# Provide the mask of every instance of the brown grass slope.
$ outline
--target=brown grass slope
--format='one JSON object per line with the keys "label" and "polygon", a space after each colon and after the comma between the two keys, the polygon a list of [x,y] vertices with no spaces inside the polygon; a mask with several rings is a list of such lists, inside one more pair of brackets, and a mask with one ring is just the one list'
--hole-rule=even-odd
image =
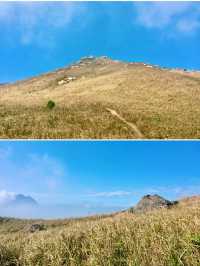
{"label": "brown grass slope", "polygon": [[[178,71],[153,67],[140,63],[126,63],[103,58],[95,58],[93,59],[85,59],[74,65],[30,79],[13,84],[1,86],[0,91],[0,138],[7,138],[130,138],[135,138],[139,137],[128,123],[134,124],[145,138],[200,138],[200,74],[196,72],[190,72]],[[45,107],[50,99],[56,103],[55,109],[50,111]],[[123,119],[121,120],[111,114],[107,109],[112,109]],[[68,77],[75,77],[74,81],[64,82]]]}
{"label": "brown grass slope", "polygon": [[179,204],[169,209],[164,208],[148,212],[137,214],[126,212],[119,213],[115,215],[101,217],[100,216],[82,219],[75,219],[48,221],[36,221],[45,223],[46,229],[42,231],[31,233],[23,228],[34,221],[8,219],[4,221],[0,221],[0,265],[5,266],[41,266],[45,265],[52,266],[61,266],[65,265],[74,266],[160,266],[190,265],[195,266],[200,265],[200,198],[195,198],[195,205],[193,199],[188,200],[183,200],[184,204]]}

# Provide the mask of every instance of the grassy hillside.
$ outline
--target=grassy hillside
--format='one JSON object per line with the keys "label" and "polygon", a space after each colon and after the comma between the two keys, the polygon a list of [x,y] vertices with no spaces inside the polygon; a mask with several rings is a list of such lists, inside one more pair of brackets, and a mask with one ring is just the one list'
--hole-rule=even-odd
{"label": "grassy hillside", "polygon": [[[7,138],[130,138],[139,138],[135,131],[126,121],[135,125],[145,138],[200,138],[200,73],[163,69],[139,63],[125,63],[102,58],[83,60],[76,64],[38,77],[8,85],[1,86],[0,91],[0,138]],[[51,111],[46,107],[49,100],[55,102],[55,106]],[[111,114],[106,108],[114,110],[124,121]],[[71,76],[75,80],[68,80]]]}
{"label": "grassy hillside", "polygon": [[171,209],[163,209],[150,212],[143,214],[120,213],[110,216],[54,221],[36,221],[45,223],[46,229],[39,232],[31,233],[26,230],[28,224],[34,223],[32,221],[10,220],[0,221],[0,265],[14,265],[33,266],[40,265],[59,266],[63,265],[78,266],[114,266],[160,266],[191,265],[195,266],[200,265],[200,206],[199,201],[187,200]]}

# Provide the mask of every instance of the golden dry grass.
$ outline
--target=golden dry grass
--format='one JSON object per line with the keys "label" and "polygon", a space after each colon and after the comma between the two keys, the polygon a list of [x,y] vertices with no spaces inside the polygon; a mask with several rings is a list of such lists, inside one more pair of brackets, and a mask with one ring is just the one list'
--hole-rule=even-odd
{"label": "golden dry grass", "polygon": [[34,233],[29,233],[23,230],[18,226],[18,231],[6,233],[2,229],[6,223],[0,225],[1,231],[0,235],[1,239],[0,248],[0,265],[4,265],[37,266],[41,265],[56,266],[66,265],[73,266],[141,266],[169,266],[182,265],[195,266],[200,265],[200,209],[199,205],[190,206],[184,205],[168,210],[159,210],[144,214],[136,215],[129,213],[123,213],[114,215],[110,217],[97,217],[75,220],[54,221],[47,222],[47,230]]}
{"label": "golden dry grass", "polygon": [[[141,64],[129,64],[114,62],[99,62],[98,63],[86,65],[79,68],[71,68],[61,69],[52,73],[11,85],[2,86],[0,90],[0,138],[7,138],[125,138],[136,138],[134,132],[125,124],[107,112],[106,108],[114,109],[119,114],[127,121],[135,124],[146,138],[150,139],[155,138],[200,138],[200,74],[196,73],[187,73],[156,68],[149,68]],[[66,77],[67,76],[76,76],[77,80],[58,86],[58,82]],[[56,108],[50,111],[45,108],[49,100],[56,102]]]}

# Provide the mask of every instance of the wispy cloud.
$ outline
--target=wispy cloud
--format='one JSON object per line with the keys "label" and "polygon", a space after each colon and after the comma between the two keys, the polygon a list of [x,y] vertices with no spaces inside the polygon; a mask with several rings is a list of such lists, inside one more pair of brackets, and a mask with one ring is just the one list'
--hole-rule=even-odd
{"label": "wispy cloud", "polygon": [[54,190],[59,186],[61,185],[62,181],[61,182],[62,177],[66,175],[66,170],[63,165],[59,161],[52,157],[47,154],[41,154],[43,155],[35,154],[31,154],[29,155],[28,156],[28,160],[25,166],[24,167],[20,169],[20,175],[24,177],[27,177],[27,179],[32,180],[36,179],[39,185],[43,185],[44,186],[49,190]]}
{"label": "wispy cloud", "polygon": [[16,194],[12,192],[9,192],[5,190],[0,190],[0,205],[3,205],[8,203],[15,199]]}
{"label": "wispy cloud", "polygon": [[35,193],[39,195],[43,193],[48,194],[50,200],[51,194],[58,193],[64,193],[64,183],[66,184],[67,177],[67,173],[66,166],[63,165],[62,162],[47,154],[24,154],[24,158],[19,161],[17,159],[17,152],[15,149],[11,154],[9,149],[4,148],[0,147],[0,155],[1,153],[0,162],[0,190],[4,190],[1,195],[2,197],[11,195],[5,192],[6,190],[10,191],[14,191],[15,193],[30,194]]}
{"label": "wispy cloud", "polygon": [[132,192],[128,191],[113,191],[109,192],[102,192],[92,193],[87,196],[91,197],[118,197],[127,196],[132,194]]}
{"label": "wispy cloud", "polygon": [[[45,48],[54,49],[58,44],[58,39],[62,39],[62,35],[66,35],[73,30],[82,30],[84,26],[95,21],[95,16],[99,16],[87,3],[65,2],[50,2],[46,3],[38,2],[0,2],[0,28],[4,28],[4,33],[0,38],[4,38],[12,44],[14,36],[20,44],[25,46],[33,44],[41,48]],[[197,33],[200,28],[200,9],[196,4],[188,2],[150,2],[146,3],[133,3],[136,16],[134,18],[137,25],[150,29],[154,29],[162,31],[162,33],[168,36],[176,36],[177,33],[188,36]],[[113,11],[109,7],[101,10],[103,15],[106,9],[106,15],[111,18],[113,15]],[[112,23],[113,30],[115,30],[116,25]],[[13,26],[15,30],[14,35],[12,31]],[[114,16],[118,16],[118,13],[114,13]],[[110,27],[111,23],[106,26]]]}
{"label": "wispy cloud", "polygon": [[176,27],[179,32],[182,32],[186,34],[193,34],[198,30],[200,29],[200,19],[191,18],[189,19],[183,19],[177,22],[177,23]]}
{"label": "wispy cloud", "polygon": [[56,33],[55,30],[59,31],[61,29],[69,27],[74,20],[78,20],[80,16],[84,14],[86,9],[83,5],[78,5],[77,3],[69,2],[48,3],[34,2],[28,2],[12,3],[0,2],[0,25],[10,27],[15,26],[17,33],[19,37],[19,41],[24,45],[28,45],[34,43],[40,46],[54,46],[55,42],[55,37]]}
{"label": "wispy cloud", "polygon": [[101,198],[115,198],[119,197],[126,198],[139,198],[147,194],[159,194],[164,196],[164,195],[179,199],[179,198],[187,196],[196,195],[200,194],[200,185],[198,182],[195,186],[194,184],[188,185],[161,186],[149,187],[144,187],[142,188],[134,189],[127,191],[123,190],[111,191],[91,193],[87,195],[88,197]]}
{"label": "wispy cloud", "polygon": [[153,2],[149,3],[135,3],[134,6],[136,10],[136,22],[140,25],[149,29],[158,29],[164,31],[167,35],[171,35],[177,33],[186,34],[191,34],[195,33],[199,30],[200,26],[200,8],[192,3],[188,2]]}

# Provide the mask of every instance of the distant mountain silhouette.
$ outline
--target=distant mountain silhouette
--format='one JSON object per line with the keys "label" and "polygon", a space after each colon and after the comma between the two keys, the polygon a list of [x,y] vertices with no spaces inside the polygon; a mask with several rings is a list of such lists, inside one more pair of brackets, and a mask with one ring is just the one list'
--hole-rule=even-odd
{"label": "distant mountain silhouette", "polygon": [[17,194],[13,202],[12,203],[12,204],[23,205],[37,205],[37,202],[32,197],[23,195],[24,194]]}
{"label": "distant mountain silhouette", "polygon": [[38,204],[35,199],[34,199],[30,196],[26,196],[22,194],[17,194],[15,195],[9,196],[3,201],[5,202],[1,202],[0,206],[3,207],[14,207],[27,205],[30,206],[37,206]]}

